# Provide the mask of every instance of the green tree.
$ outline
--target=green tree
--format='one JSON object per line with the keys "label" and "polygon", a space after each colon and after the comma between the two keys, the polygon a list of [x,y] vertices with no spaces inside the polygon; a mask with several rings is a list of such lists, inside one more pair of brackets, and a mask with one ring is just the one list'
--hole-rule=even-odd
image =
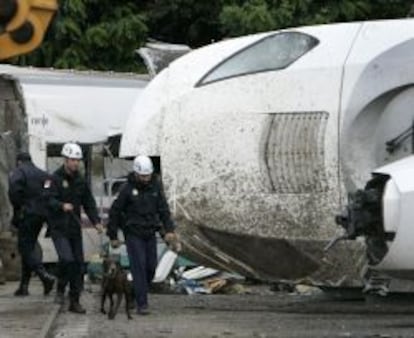
{"label": "green tree", "polygon": [[40,48],[32,53],[18,58],[15,62],[21,65],[34,65],[44,67],[128,71],[143,71],[143,66],[134,51],[146,41],[147,33],[146,19],[138,5],[133,1],[117,0],[116,2],[107,0],[66,0],[61,2],[59,12],[44,42]]}
{"label": "green tree", "polygon": [[326,1],[318,0],[249,0],[243,1],[233,0],[224,5],[220,17],[220,23],[223,34],[227,36],[235,36],[269,30],[273,30],[290,27],[317,24],[322,24],[336,22],[346,22],[360,20],[365,20],[399,18],[407,16],[413,1],[411,0],[378,0],[374,1],[366,0],[330,0]]}
{"label": "green tree", "polygon": [[208,44],[215,40],[223,38],[220,29],[219,16],[222,9],[223,1],[219,0],[200,1],[194,0],[155,0],[150,3],[147,8],[148,23],[150,36],[158,40],[177,43],[183,43],[191,46],[196,47]]}
{"label": "green tree", "polygon": [[224,6],[220,15],[220,21],[223,33],[228,36],[236,36],[248,34],[254,32],[266,31],[274,29],[277,25],[276,19],[272,13],[270,12],[268,4],[263,0],[252,0],[239,5],[230,5]]}
{"label": "green tree", "polygon": [[61,0],[59,13],[44,42],[38,50],[14,60],[17,64],[47,67],[125,71],[145,71],[140,58],[133,52],[146,41],[148,37],[167,42],[188,44],[192,47],[198,47],[224,38],[283,28],[307,25],[360,20],[398,18],[407,16],[414,1],[410,0],[244,0],[145,0],[137,1],[119,0],[115,1],[103,0]]}

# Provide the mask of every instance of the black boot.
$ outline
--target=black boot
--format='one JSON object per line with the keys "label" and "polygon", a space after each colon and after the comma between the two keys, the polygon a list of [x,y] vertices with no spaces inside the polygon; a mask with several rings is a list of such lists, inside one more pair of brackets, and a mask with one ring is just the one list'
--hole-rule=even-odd
{"label": "black boot", "polygon": [[143,316],[149,315],[151,312],[149,310],[148,306],[144,306],[137,309],[137,314]]}
{"label": "black boot", "polygon": [[70,301],[69,311],[74,313],[81,314],[86,314],[86,311],[79,302],[79,297],[72,297]]}
{"label": "black boot", "polygon": [[68,282],[67,264],[59,261],[58,265],[57,292],[54,301],[55,303],[60,305],[64,305],[65,301],[65,293]]}
{"label": "black boot", "polygon": [[27,296],[29,295],[28,288],[31,276],[31,272],[22,262],[22,271],[20,283],[19,288],[15,291],[14,295],[17,296]]}
{"label": "black boot", "polygon": [[48,273],[44,268],[45,267],[41,267],[37,269],[36,272],[43,284],[44,290],[44,295],[49,295],[52,290],[55,283],[55,277]]}
{"label": "black boot", "polygon": [[24,284],[22,282],[19,286],[19,288],[15,291],[14,295],[17,296],[27,296],[29,295],[28,288],[28,284]]}

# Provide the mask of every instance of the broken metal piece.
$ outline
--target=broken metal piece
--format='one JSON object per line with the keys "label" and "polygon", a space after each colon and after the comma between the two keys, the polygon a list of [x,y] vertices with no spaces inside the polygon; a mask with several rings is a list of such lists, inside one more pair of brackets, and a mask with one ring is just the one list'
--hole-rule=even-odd
{"label": "broken metal piece", "polygon": [[349,236],[345,234],[343,234],[338,236],[337,236],[332,239],[324,249],[324,252],[328,252],[331,249],[339,242],[343,240],[348,240],[349,238]]}
{"label": "broken metal piece", "polygon": [[135,51],[141,56],[147,68],[148,72],[152,78],[154,77],[176,59],[191,51],[191,49],[189,46],[177,44],[172,44],[151,40],[145,46]]}

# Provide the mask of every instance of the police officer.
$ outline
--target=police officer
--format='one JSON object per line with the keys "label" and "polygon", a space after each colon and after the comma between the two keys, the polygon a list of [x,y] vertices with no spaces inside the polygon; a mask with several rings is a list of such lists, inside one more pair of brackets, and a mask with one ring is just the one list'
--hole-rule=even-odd
{"label": "police officer", "polygon": [[61,155],[65,158],[64,163],[60,168],[56,170],[53,176],[53,180],[48,192],[49,220],[50,232],[59,260],[59,270],[57,292],[55,301],[63,305],[65,290],[69,282],[69,292],[70,302],[69,311],[76,313],[82,314],[86,313],[85,309],[79,304],[79,299],[83,283],[83,268],[84,262],[80,215],[82,206],[91,222],[100,233],[103,229],[98,214],[96,204],[91,192],[84,178],[79,172],[80,161],[83,157],[82,150],[78,144],[72,143],[67,143],[62,148]]}
{"label": "police officer", "polygon": [[43,192],[44,187],[50,185],[49,175],[45,172],[35,166],[32,161],[30,154],[24,152],[17,155],[17,167],[9,174],[9,198],[14,210],[12,224],[18,228],[18,247],[22,262],[22,270],[20,284],[15,293],[16,296],[24,296],[28,295],[28,288],[32,272],[34,271],[42,281],[45,295],[50,293],[56,279],[46,271],[39,256],[35,251],[38,236],[46,219],[46,205]]}
{"label": "police officer", "polygon": [[154,276],[157,262],[156,232],[161,222],[164,228],[166,242],[172,242],[177,238],[174,232],[175,226],[170,216],[169,208],[160,183],[153,175],[153,164],[150,158],[146,156],[137,156],[134,161],[133,166],[134,172],[129,173],[127,182],[121,189],[119,195],[112,205],[109,214],[108,234],[112,247],[118,247],[119,243],[117,235],[119,228],[123,230],[132,273],[138,314],[145,315],[149,313],[147,295],[150,284]]}

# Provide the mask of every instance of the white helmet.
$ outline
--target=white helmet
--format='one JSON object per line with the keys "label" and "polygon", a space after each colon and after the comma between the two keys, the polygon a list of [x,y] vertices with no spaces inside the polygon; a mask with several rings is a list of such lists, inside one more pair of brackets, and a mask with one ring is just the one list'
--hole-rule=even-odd
{"label": "white helmet", "polygon": [[74,143],[65,143],[63,147],[61,153],[62,156],[66,158],[73,159],[77,159],[81,160],[83,157],[82,150],[80,146],[78,144]]}
{"label": "white helmet", "polygon": [[134,172],[140,175],[151,175],[154,171],[154,169],[152,161],[148,156],[140,155],[135,158],[133,164],[133,168]]}

